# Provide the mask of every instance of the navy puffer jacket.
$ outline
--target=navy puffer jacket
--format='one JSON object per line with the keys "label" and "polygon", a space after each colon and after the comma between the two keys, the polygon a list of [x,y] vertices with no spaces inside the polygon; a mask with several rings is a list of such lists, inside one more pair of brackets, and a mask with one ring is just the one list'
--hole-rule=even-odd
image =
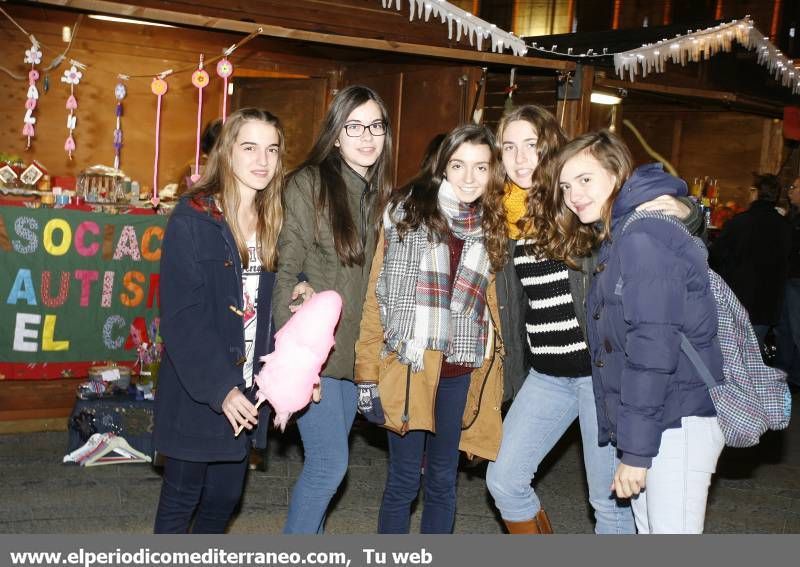
{"label": "navy puffer jacket", "polygon": [[[593,365],[593,380],[598,415],[600,444],[613,442],[621,453],[622,463],[647,468],[658,453],[663,430],[681,426],[681,418],[687,416],[714,416],[715,411],[706,387],[689,360],[680,350],[681,332],[687,336],[713,375],[722,377],[722,357],[717,336],[716,304],[709,286],[706,255],[680,227],[659,218],[647,218],[636,221],[622,234],[624,220],[641,204],[663,194],[677,196],[686,195],[686,185],[683,181],[664,172],[658,163],[637,168],[623,187],[612,208],[612,239],[602,244],[588,300],[588,333]],[[621,278],[621,293],[616,293]]]}

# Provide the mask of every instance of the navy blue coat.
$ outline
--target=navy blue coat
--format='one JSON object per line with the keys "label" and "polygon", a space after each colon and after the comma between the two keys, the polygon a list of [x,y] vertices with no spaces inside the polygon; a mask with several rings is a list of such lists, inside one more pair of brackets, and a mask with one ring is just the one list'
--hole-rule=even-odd
{"label": "navy blue coat", "polygon": [[[232,309],[243,310],[242,266],[233,235],[221,214],[210,199],[197,197],[193,199],[182,198],[171,215],[164,235],[160,272],[161,318],[160,330],[166,352],[162,360],[155,404],[154,444],[157,451],[172,458],[198,462],[237,461],[246,456],[250,437],[244,434],[235,437],[230,423],[221,411],[221,404],[233,387],[244,389],[243,369],[245,345],[242,317]],[[254,369],[259,367],[258,358],[272,349],[272,317],[271,302],[274,274],[263,270],[260,278],[257,305],[258,313]],[[266,432],[268,414],[264,410],[259,417],[262,432]]]}
{"label": "navy blue coat", "polygon": [[[651,164],[637,169],[623,187],[612,208],[612,238],[602,244],[588,299],[588,336],[593,365],[593,381],[597,407],[600,445],[613,442],[621,453],[622,462],[631,466],[648,467],[659,449],[662,431],[679,426],[681,418],[687,416],[714,416],[715,411],[706,387],[689,360],[680,350],[680,333],[687,336],[714,376],[722,377],[722,357],[717,336],[717,317],[716,304],[709,286],[706,255],[681,228],[661,219],[649,218],[636,221],[621,235],[623,221],[640,204],[664,194],[679,196],[686,194],[685,182],[662,171],[660,164]],[[615,292],[621,275],[623,284],[620,295]]]}

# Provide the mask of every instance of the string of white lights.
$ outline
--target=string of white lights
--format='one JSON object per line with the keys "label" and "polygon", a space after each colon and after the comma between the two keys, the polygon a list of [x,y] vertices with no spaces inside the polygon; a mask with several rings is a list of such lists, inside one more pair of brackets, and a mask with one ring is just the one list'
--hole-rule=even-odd
{"label": "string of white lights", "polygon": [[[516,56],[524,56],[528,49],[523,40],[512,33],[507,32],[488,22],[444,0],[408,0],[409,12],[409,21],[413,21],[415,17],[420,20],[429,21],[431,15],[440,19],[442,23],[448,24],[448,39],[457,41],[461,40],[462,35],[467,37],[471,45],[482,51],[484,40],[490,39],[492,52],[502,53],[506,47]],[[381,0],[383,8],[401,10],[401,0]]]}
{"label": "string of white lights", "polygon": [[757,49],[757,62],[768,69],[773,76],[781,85],[792,89],[793,94],[800,93],[800,77],[794,67],[792,60],[787,57],[756,28],[749,16],[742,19],[677,36],[623,52],[613,54],[615,69],[620,78],[627,75],[632,82],[639,73],[644,77],[651,72],[663,72],[667,61],[684,65],[688,62],[699,62],[723,51],[730,51],[734,41],[750,50]]}

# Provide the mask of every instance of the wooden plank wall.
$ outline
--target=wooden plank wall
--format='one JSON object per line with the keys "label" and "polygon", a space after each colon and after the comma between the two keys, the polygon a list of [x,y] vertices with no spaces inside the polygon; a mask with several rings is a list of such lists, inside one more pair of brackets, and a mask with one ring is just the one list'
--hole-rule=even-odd
{"label": "wooden plank wall", "polygon": [[[71,162],[63,149],[67,133],[65,103],[69,91],[60,80],[65,64],[50,74],[50,91],[44,94],[40,80],[41,99],[35,113],[37,134],[30,150],[25,151],[25,140],[21,135],[27,84],[0,72],[0,92],[4,100],[0,110],[0,151],[21,155],[26,162],[36,158],[56,175],[76,175],[85,167],[96,164],[113,165],[113,134],[115,119],[114,89],[118,73],[136,75],[190,67],[197,64],[199,53],[212,58],[244,36],[203,30],[175,29],[104,22],[83,18],[69,56],[89,66],[76,90],[78,124],[74,135],[78,147]],[[175,180],[185,164],[194,159],[197,112],[197,89],[191,84],[189,71],[168,78],[169,90],[163,101],[159,185]],[[128,96],[124,101],[122,169],[145,185],[152,185],[156,98],[150,91],[150,77],[128,81]],[[285,43],[258,37],[230,57],[238,73],[249,76],[329,76],[336,73],[338,64],[334,61],[288,50]],[[61,40],[61,27],[74,25],[76,14],[52,8],[11,6],[6,9],[46,47],[41,68],[66,46]],[[0,22],[0,56],[11,72],[27,76],[27,68],[23,63],[24,51],[31,45],[26,37],[4,18]],[[211,83],[204,90],[203,124],[220,115],[222,82],[216,75],[215,67],[210,67]]]}
{"label": "wooden plank wall", "polygon": [[[681,177],[690,182],[695,177],[708,176],[719,180],[720,202],[732,200],[743,206],[747,205],[748,189],[752,181],[752,172],[776,172],[780,166],[783,146],[781,121],[770,117],[713,108],[692,102],[676,103],[658,102],[632,93],[624,100],[617,117],[617,131],[629,145],[637,164],[655,161],[645,150],[630,130],[621,124],[623,119],[631,121],[652,148],[673,164]],[[609,127],[610,106],[593,105],[590,129]]]}

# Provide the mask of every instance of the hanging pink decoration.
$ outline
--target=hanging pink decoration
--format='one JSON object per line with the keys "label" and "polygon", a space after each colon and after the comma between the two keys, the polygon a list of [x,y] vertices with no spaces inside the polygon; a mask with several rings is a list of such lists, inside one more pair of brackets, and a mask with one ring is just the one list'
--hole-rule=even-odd
{"label": "hanging pink decoration", "polygon": [[35,69],[35,65],[40,64],[42,53],[37,42],[31,36],[32,40],[31,48],[25,51],[25,55],[24,62],[32,65],[28,75],[29,83],[25,105],[26,111],[23,121],[22,135],[27,137],[27,148],[31,147],[31,140],[35,135],[35,128],[36,118],[32,115],[38,104],[39,93],[36,84],[39,77],[39,72]]}
{"label": "hanging pink decoration", "polygon": [[201,53],[198,69],[192,74],[192,83],[198,90],[198,103],[197,118],[196,141],[196,148],[195,165],[194,170],[190,178],[192,184],[196,183],[200,178],[200,157],[201,135],[203,95],[203,89],[209,84],[209,75],[204,69],[204,57]]}
{"label": "hanging pink decoration", "polygon": [[157,207],[160,201],[158,194],[158,169],[160,145],[160,133],[161,113],[162,99],[168,89],[168,85],[164,78],[164,73],[154,79],[151,83],[151,90],[157,97],[156,129],[155,132],[155,151],[153,181],[153,195],[151,199],[151,203],[153,207]]}
{"label": "hanging pink decoration", "polygon": [[227,110],[228,84],[228,78],[233,74],[233,64],[224,56],[217,64],[217,68],[216,68],[218,76],[222,78],[224,83],[223,97],[222,120],[224,125],[226,120]]}
{"label": "hanging pink decoration", "polygon": [[115,152],[114,165],[114,169],[120,169],[120,164],[121,149],[123,142],[121,123],[121,119],[123,112],[123,100],[126,96],[127,92],[125,85],[122,81],[128,78],[124,76],[120,76],[120,81],[116,86],[114,91],[116,102],[117,100],[115,113],[116,117],[116,125],[113,137],[113,144]]}
{"label": "hanging pink decoration", "polygon": [[67,119],[67,124],[68,136],[65,142],[64,149],[68,154],[70,159],[72,159],[72,154],[76,148],[76,144],[73,136],[77,123],[77,119],[76,112],[78,105],[75,95],[75,86],[78,85],[82,77],[82,73],[77,66],[83,66],[73,60],[70,69],[65,70],[60,80],[70,86],[70,95],[67,100],[66,104],[66,108],[69,112]]}

